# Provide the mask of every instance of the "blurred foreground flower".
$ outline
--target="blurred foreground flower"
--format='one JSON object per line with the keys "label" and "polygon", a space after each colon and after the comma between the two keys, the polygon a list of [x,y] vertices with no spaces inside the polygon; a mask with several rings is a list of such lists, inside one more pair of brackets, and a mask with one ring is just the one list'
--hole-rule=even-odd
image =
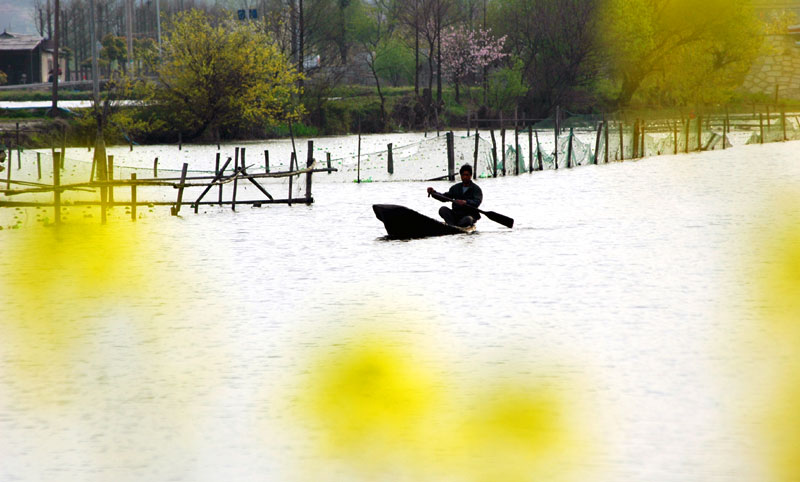
{"label": "blurred foreground flower", "polygon": [[[399,340],[379,335],[354,335],[345,342],[332,341],[336,351],[317,358],[310,368],[311,376],[302,393],[302,421],[322,443],[320,448],[327,457],[335,459],[369,479],[379,478],[415,480],[437,479],[476,481],[571,480],[575,472],[566,461],[580,455],[586,446],[577,442],[583,437],[568,418],[581,418],[566,402],[565,387],[538,387],[534,376],[504,384],[478,378],[463,380],[448,379],[429,357]],[[479,388],[468,394],[463,384]]]}

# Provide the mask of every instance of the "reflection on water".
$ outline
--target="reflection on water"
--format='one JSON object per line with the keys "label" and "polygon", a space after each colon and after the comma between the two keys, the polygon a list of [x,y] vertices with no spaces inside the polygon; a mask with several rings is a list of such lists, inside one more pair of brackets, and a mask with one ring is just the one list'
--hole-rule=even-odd
{"label": "reflection on water", "polygon": [[[537,387],[562,387],[564,382],[580,381],[572,390],[557,389],[544,405],[555,403],[583,426],[568,433],[593,442],[566,461],[554,456],[553,474],[563,468],[578,480],[765,480],[766,470],[751,447],[755,420],[741,420],[740,412],[755,403],[742,396],[762,391],[759,379],[742,380],[740,368],[756,366],[765,356],[743,348],[758,318],[757,300],[747,293],[742,259],[758,258],[768,247],[749,242],[752,232],[776,227],[765,207],[774,193],[799,191],[800,165],[793,160],[796,142],[597,166],[481,181],[486,208],[515,218],[513,231],[483,218],[476,234],[406,241],[385,241],[383,226],[372,214],[372,203],[401,204],[434,217],[439,205],[426,197],[424,183],[315,184],[315,205],[230,209],[211,207],[176,218],[158,210],[131,224],[120,207],[108,226],[98,226],[96,216],[59,230],[28,222],[20,230],[0,232],[5,255],[0,261],[4,299],[0,309],[0,480],[58,480],[278,480],[376,478],[376,472],[354,471],[340,460],[315,466],[325,423],[296,415],[308,383],[319,373],[312,360],[332,357],[360,340],[356,334],[365,324],[394,344],[400,366],[428,373],[421,379],[400,379],[399,388],[432,383],[432,393],[451,393],[460,413],[494,413],[563,435],[523,407],[537,406]],[[511,447],[486,443],[489,416],[479,416],[456,431],[470,447],[501,451],[504,461],[518,456]],[[476,480],[452,468],[455,462],[415,474],[449,473],[458,480]],[[408,406],[394,414],[424,417],[423,408]],[[336,413],[336,399],[314,413]],[[364,420],[383,410],[358,397],[371,411]],[[435,461],[437,446],[424,450]],[[517,394],[502,387],[524,387]],[[432,182],[439,191],[448,183]]]}

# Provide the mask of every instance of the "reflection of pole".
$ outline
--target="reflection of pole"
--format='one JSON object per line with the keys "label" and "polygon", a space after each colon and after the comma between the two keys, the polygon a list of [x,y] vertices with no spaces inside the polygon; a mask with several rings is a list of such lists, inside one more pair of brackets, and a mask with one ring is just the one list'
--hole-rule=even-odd
{"label": "reflection of pole", "polygon": [[95,9],[95,0],[90,0],[90,38],[92,62],[93,93],[93,99],[96,105],[99,103],[99,84],[98,71],[97,48],[96,32]]}
{"label": "reflection of pole", "polygon": [[156,8],[157,12],[156,12],[157,34],[158,48],[159,56],[160,58],[161,52],[161,38],[160,15],[160,0],[156,0]]}

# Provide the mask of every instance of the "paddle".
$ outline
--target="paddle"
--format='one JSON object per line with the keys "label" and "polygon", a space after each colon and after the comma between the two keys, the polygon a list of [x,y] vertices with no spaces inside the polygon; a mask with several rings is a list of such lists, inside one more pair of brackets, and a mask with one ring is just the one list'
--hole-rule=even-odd
{"label": "paddle", "polygon": [[[502,214],[491,211],[486,211],[467,205],[463,206],[474,210],[484,215],[488,218],[496,222],[509,228],[513,228],[514,221],[513,219]],[[443,195],[435,191],[428,194],[441,202],[454,202],[454,200]]]}

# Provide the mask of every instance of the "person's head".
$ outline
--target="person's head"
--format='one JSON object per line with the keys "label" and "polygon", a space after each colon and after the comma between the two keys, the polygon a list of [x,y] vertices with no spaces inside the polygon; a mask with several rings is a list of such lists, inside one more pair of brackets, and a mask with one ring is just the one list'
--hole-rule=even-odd
{"label": "person's head", "polygon": [[471,164],[464,164],[459,171],[462,182],[466,184],[470,183],[472,179],[473,171]]}

